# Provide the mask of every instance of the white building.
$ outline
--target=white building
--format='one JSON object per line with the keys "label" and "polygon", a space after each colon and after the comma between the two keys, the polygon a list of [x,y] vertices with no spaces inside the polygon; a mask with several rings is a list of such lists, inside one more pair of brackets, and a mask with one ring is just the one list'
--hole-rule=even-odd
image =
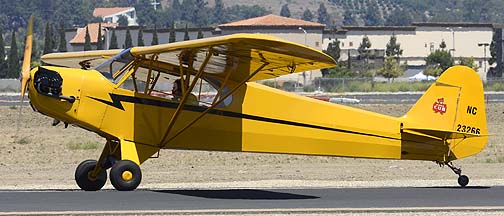
{"label": "white building", "polygon": [[117,23],[119,19],[121,16],[125,16],[127,18],[128,22],[128,26],[136,26],[138,25],[137,20],[136,11],[134,7],[116,7],[112,8],[96,8],[93,12],[93,16],[96,17],[101,17],[104,21],[106,23]]}
{"label": "white building", "polygon": [[492,36],[494,29],[493,24],[483,23],[412,23],[412,26],[402,27],[374,26],[365,27],[347,26],[337,31],[326,31],[324,34],[324,44],[325,46],[336,38],[340,41],[340,47],[342,51],[341,59],[346,60],[347,56],[347,49],[356,50],[362,41],[363,37],[367,36],[372,44],[370,49],[385,50],[391,36],[395,35],[403,50],[403,54],[401,60],[411,66],[420,66],[425,65],[425,58],[432,52],[440,48],[440,44],[444,41],[448,50],[449,50],[456,60],[462,57],[466,58],[473,57],[480,68],[478,71],[482,79],[486,79],[485,67],[488,71],[490,67],[496,65],[488,65],[487,60],[490,56],[489,45],[492,40]]}
{"label": "white building", "polygon": [[[399,27],[379,26],[366,27],[346,26],[333,30],[327,30],[323,24],[269,14],[265,16],[238,21],[220,25],[215,29],[208,27],[200,29],[189,29],[190,38],[194,40],[198,31],[202,31],[205,38],[209,37],[239,33],[255,33],[270,34],[294,42],[306,45],[319,50],[327,49],[328,44],[336,39],[340,41],[341,54],[340,60],[346,60],[348,52],[353,56],[357,55],[357,50],[364,36],[368,37],[372,43],[371,49],[379,55],[383,55],[391,36],[395,35],[403,50],[402,61],[419,70],[425,65],[425,59],[430,53],[439,48],[440,44],[444,41],[448,49],[456,59],[473,57],[479,67],[478,71],[482,79],[486,81],[487,71],[496,65],[488,65],[487,60],[490,56],[490,45],[493,32],[501,29],[494,24],[484,23],[414,23],[410,26]],[[133,8],[124,8],[120,10],[116,8],[96,8],[94,14],[100,14],[104,17],[112,17],[110,21],[115,22],[118,14],[131,13],[127,16],[136,18]],[[301,83],[309,84],[311,80],[321,76],[320,71],[312,71],[307,73],[287,75],[278,79],[291,80]],[[104,37],[108,43],[112,29],[115,28],[119,46],[124,42],[126,27],[110,27],[102,26]],[[71,38],[71,44],[68,50],[73,51],[82,50],[83,38],[82,33],[68,32],[67,38]],[[169,29],[158,29],[159,44],[167,43]],[[152,29],[144,29],[144,40],[146,45],[150,45],[152,34]],[[133,44],[136,45],[136,38],[139,27],[129,27],[133,40]],[[183,39],[184,29],[176,29],[177,41]],[[93,25],[90,28],[90,32],[97,27]]]}

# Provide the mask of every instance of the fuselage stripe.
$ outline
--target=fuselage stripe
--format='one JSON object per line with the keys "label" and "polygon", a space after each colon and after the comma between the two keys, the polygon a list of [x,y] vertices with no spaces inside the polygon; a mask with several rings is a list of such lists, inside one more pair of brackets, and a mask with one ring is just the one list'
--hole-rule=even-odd
{"label": "fuselage stripe", "polygon": [[[302,127],[332,131],[344,133],[348,133],[366,136],[369,136],[382,138],[396,140],[402,140],[398,138],[391,137],[374,134],[365,133],[347,130],[327,127],[309,124],[285,120],[269,118],[258,116],[228,111],[218,110],[213,109],[209,111],[209,114],[220,115],[228,117],[239,118],[272,123],[288,125]],[[119,109],[124,110],[121,102],[128,102],[138,104],[149,105],[168,108],[177,108],[178,103],[172,102],[162,101],[144,98],[134,97],[123,95],[119,95],[111,93],[110,94],[112,101],[108,101],[92,97],[88,97],[97,101],[101,102]],[[184,105],[183,110],[191,111],[196,112],[203,112],[208,108],[206,107],[197,106],[191,105]]]}

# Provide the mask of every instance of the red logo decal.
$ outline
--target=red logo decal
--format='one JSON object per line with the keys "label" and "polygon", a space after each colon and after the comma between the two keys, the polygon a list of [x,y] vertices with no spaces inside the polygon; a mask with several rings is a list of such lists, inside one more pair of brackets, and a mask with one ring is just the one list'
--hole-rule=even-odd
{"label": "red logo decal", "polygon": [[446,113],[447,107],[446,103],[445,105],[444,102],[444,98],[439,98],[433,105],[433,109],[435,113],[439,113],[442,114]]}

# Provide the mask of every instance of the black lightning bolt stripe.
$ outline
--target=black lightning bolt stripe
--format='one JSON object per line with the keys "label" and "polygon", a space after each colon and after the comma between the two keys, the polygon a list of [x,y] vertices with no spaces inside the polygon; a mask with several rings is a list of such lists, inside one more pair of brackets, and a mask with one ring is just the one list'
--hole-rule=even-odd
{"label": "black lightning bolt stripe", "polygon": [[[285,120],[268,118],[264,117],[245,114],[228,111],[216,110],[209,110],[209,114],[221,115],[226,117],[241,118],[252,120],[295,126],[339,132],[346,133],[350,133],[360,135],[376,137],[395,140],[402,140],[399,138],[391,137],[365,133],[335,128],[331,128],[322,126],[307,124],[306,123],[294,122]],[[112,101],[105,100],[88,96],[90,98],[119,109],[124,110],[121,102],[127,102],[131,103],[149,105],[174,109],[178,107],[178,103],[174,102],[161,101],[152,99],[141,98],[123,95],[119,95],[111,93],[109,93]],[[186,105],[182,108],[185,110],[197,112],[201,112],[205,111],[208,107],[203,107],[190,105]]]}

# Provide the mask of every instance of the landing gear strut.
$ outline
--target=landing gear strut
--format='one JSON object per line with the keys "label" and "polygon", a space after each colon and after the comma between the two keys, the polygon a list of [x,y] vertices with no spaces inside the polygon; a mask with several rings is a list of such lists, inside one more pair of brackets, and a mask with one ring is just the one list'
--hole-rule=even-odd
{"label": "landing gear strut", "polygon": [[461,187],[465,187],[467,186],[469,182],[469,178],[465,175],[462,175],[462,172],[460,168],[455,167],[452,163],[453,162],[446,162],[442,164],[445,165],[447,165],[453,172],[459,176],[458,179],[458,183]]}

